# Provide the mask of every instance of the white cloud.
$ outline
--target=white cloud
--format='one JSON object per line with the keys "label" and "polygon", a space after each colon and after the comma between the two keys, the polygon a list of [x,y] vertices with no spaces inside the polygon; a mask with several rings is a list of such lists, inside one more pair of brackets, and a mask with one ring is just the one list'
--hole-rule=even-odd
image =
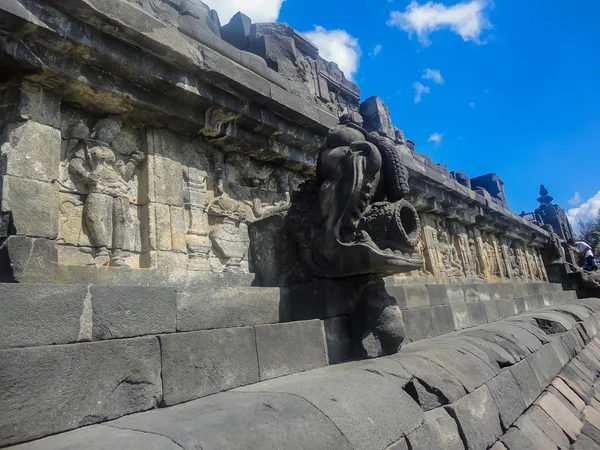
{"label": "white cloud", "polygon": [[587,221],[596,217],[599,209],[600,209],[600,190],[597,194],[576,208],[569,209],[567,214],[570,221],[573,227],[577,227],[579,221]]}
{"label": "white cloud", "polygon": [[568,199],[568,204],[572,206],[578,206],[581,202],[581,197],[579,192],[575,192],[574,197],[569,200]]}
{"label": "white cloud", "polygon": [[429,137],[428,142],[433,142],[437,145],[441,144],[444,134],[442,134],[435,132],[437,133],[434,133]]}
{"label": "white cloud", "polygon": [[415,95],[414,102],[416,103],[420,103],[422,98],[422,95],[425,93],[429,94],[430,92],[430,88],[418,82],[414,82],[413,86],[415,90]]}
{"label": "white cloud", "polygon": [[476,107],[476,103],[474,102],[470,102],[469,105],[470,108],[474,108]]}
{"label": "white cloud", "polygon": [[382,50],[382,46],[381,44],[377,44],[374,49],[369,55],[374,58],[380,54]]}
{"label": "white cloud", "polygon": [[327,30],[320,26],[316,26],[314,31],[303,33],[304,35],[319,47],[320,52],[320,56],[329,61],[336,62],[347,78],[352,80],[358,69],[360,59],[362,53],[357,39],[353,37],[344,30]]}
{"label": "white cloud", "polygon": [[444,84],[444,80],[441,74],[440,70],[428,68],[424,70],[424,73],[422,77],[424,79],[430,79],[434,81],[434,83],[439,84]]}
{"label": "white cloud", "polygon": [[274,22],[278,19],[281,7],[284,0],[201,0],[207,5],[218,12],[222,25],[227,24],[236,13],[240,11],[250,17],[254,23],[267,22]]}
{"label": "white cloud", "polygon": [[409,4],[404,12],[392,11],[387,25],[400,28],[410,34],[416,33],[419,40],[423,45],[430,45],[429,34],[437,30],[448,28],[462,37],[464,41],[473,41],[479,44],[483,30],[493,27],[486,16],[485,10],[489,3],[489,0],[472,0],[459,3],[448,7],[441,3],[428,2],[421,6],[417,1],[413,1]]}

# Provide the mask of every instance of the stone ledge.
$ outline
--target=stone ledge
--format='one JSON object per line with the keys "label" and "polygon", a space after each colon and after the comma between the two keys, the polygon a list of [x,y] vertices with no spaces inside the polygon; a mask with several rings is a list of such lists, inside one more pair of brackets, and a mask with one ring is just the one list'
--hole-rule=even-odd
{"label": "stone ledge", "polygon": [[[248,413],[259,414],[273,409],[275,398],[257,410],[238,407],[245,394],[279,396],[291,394],[299,401],[313,405],[325,416],[322,423],[331,425],[293,438],[298,448],[320,448],[328,442],[341,448],[384,449],[393,445],[400,448],[417,435],[425,442],[436,442],[441,430],[432,424],[430,417],[445,417],[439,424],[456,438],[456,431],[467,448],[484,448],[495,443],[527,408],[536,412],[535,422],[548,436],[557,430],[546,419],[552,405],[542,397],[534,404],[542,389],[556,389],[544,384],[558,375],[573,393],[581,398],[593,398],[589,374],[600,375],[600,338],[589,334],[600,327],[600,299],[587,299],[568,303],[586,317],[567,330],[557,325],[574,317],[556,308],[543,312],[546,321],[543,327],[528,314],[493,324],[486,325],[407,345],[397,355],[368,361],[354,362],[295,374],[246,386],[229,393],[221,393],[179,406],[131,416],[108,424],[123,429],[138,429],[161,434],[182,445],[195,445],[201,442],[211,449],[213,444],[227,438],[229,448],[241,448],[249,442],[244,436],[268,442],[294,432],[298,411],[286,415],[282,406],[273,424],[258,428],[249,425]],[[29,444],[23,448],[64,448],[72,433],[67,433]],[[504,444],[521,441],[516,431],[510,431]],[[331,427],[340,431],[343,439],[332,442]],[[184,351],[185,356],[201,348],[196,344]],[[531,425],[518,418],[515,427]],[[79,430],[77,439],[85,439],[84,430]],[[235,432],[224,423],[236,423]],[[258,368],[254,365],[254,379],[258,380]],[[216,332],[184,333],[191,336]],[[243,332],[250,338],[253,332],[250,328]],[[588,410],[588,419],[595,420],[593,412]],[[577,431],[568,428],[574,437]],[[482,423],[480,415],[487,417]]]}

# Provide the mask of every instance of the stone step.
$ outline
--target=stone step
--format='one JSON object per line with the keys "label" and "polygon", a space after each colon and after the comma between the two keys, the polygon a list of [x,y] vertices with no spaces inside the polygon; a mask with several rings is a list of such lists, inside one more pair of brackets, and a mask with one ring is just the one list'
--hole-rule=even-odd
{"label": "stone step", "polygon": [[[249,448],[326,448],[380,450],[392,448],[431,449],[488,449],[499,440],[512,448],[529,448],[520,445],[513,426],[521,433],[543,431],[530,436],[539,439],[537,448],[549,448],[553,442],[562,449],[577,439],[582,423],[570,416],[583,408],[583,415],[590,423],[597,417],[581,403],[594,404],[594,383],[600,372],[600,298],[575,301],[490,324],[407,345],[396,355],[368,361],[359,361],[266,380],[180,405],[137,414],[14,447],[19,450],[62,450],[70,448],[136,448],[156,446],[162,448],[244,449]],[[35,428],[37,420],[19,421]],[[535,318],[546,320],[544,327]]]}
{"label": "stone step", "polygon": [[117,418],[131,413],[184,402],[260,381],[321,367],[328,364],[328,350],[323,322],[318,320],[188,332],[60,345],[0,349],[0,446],[6,445]]}
{"label": "stone step", "polygon": [[290,310],[287,291],[279,288],[202,286],[178,288],[174,287],[18,284],[0,284],[0,348],[28,347],[133,337],[169,333],[270,324],[290,321]]}

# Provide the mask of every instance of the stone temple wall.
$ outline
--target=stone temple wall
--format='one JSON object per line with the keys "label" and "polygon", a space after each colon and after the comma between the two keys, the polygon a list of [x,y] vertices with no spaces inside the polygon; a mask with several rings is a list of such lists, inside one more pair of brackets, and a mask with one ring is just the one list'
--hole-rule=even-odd
{"label": "stone temple wall", "polygon": [[548,232],[512,213],[507,207],[501,180],[494,173],[470,180],[463,172],[453,173],[414,150],[414,146],[392,122],[387,108],[377,96],[359,104],[360,90],[333,64],[322,59],[313,44],[286,24],[254,24],[240,13],[224,26],[202,2],[155,0],[21,0],[1,6],[0,49],[4,69],[0,83],[2,163],[2,221],[4,278],[25,281],[132,283],[195,282],[212,273],[234,273],[246,281],[254,269],[249,248],[248,224],[288,207],[291,193],[304,180],[315,174],[316,157],[328,131],[344,113],[363,121],[367,131],[376,131],[394,146],[411,175],[410,202],[418,209],[424,232],[418,249],[425,263],[421,271],[395,277],[394,283],[469,283],[515,281],[548,281],[540,252],[549,240]]}

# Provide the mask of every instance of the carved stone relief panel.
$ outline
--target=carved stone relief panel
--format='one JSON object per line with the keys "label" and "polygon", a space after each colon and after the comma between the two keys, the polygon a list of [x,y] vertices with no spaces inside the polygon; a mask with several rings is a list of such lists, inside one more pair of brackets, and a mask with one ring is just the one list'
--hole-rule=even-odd
{"label": "carved stone relief panel", "polygon": [[143,201],[146,195],[140,192],[145,186],[140,181],[142,172],[146,169],[143,136],[142,131],[124,123],[118,117],[95,117],[64,107],[62,115],[62,138],[61,159],[58,182],[61,193],[59,224],[59,262],[63,264],[84,264],[141,267],[147,266],[148,237],[147,232],[147,206]]}

